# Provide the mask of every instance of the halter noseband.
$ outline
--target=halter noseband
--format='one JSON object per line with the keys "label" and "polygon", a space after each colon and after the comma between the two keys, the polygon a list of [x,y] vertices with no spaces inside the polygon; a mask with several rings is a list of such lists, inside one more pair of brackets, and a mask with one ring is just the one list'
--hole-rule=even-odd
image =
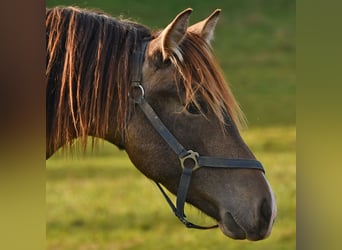
{"label": "halter noseband", "polygon": [[206,156],[202,156],[192,150],[186,150],[178,141],[160,119],[148,102],[146,101],[144,89],[142,85],[142,67],[146,48],[151,38],[147,38],[142,41],[139,49],[134,53],[135,66],[131,86],[132,89],[136,89],[139,95],[130,96],[134,103],[139,106],[153,127],[179,158],[182,169],[182,173],[177,192],[176,206],[173,203],[164,190],[160,183],[156,182],[156,184],[174,213],[179,220],[188,228],[203,229],[209,229],[218,227],[218,225],[208,226],[200,226],[187,221],[184,212],[184,208],[189,187],[191,179],[192,173],[202,167],[209,168],[249,169],[256,169],[264,172],[263,166],[259,161],[252,159],[234,159]]}

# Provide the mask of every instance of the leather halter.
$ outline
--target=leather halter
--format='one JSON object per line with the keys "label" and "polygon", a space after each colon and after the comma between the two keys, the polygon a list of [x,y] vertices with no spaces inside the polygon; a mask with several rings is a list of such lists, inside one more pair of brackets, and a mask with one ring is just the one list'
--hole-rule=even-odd
{"label": "leather halter", "polygon": [[178,219],[188,228],[205,229],[209,229],[218,227],[218,225],[208,226],[199,226],[188,221],[184,213],[184,208],[189,187],[191,181],[192,173],[202,167],[208,168],[237,169],[256,169],[264,172],[263,166],[259,161],[252,159],[245,159],[233,158],[235,159],[206,156],[202,156],[198,153],[192,150],[185,149],[168,129],[161,120],[147,101],[146,102],[144,89],[142,85],[142,69],[146,48],[151,38],[146,38],[142,40],[140,47],[134,53],[135,67],[131,84],[131,90],[135,89],[139,95],[130,95],[131,100],[141,109],[150,123],[158,133],[174,152],[178,156],[182,169],[182,173],[178,187],[176,205],[173,204],[173,203],[164,190],[160,183],[156,182],[157,185],[167,202]]}

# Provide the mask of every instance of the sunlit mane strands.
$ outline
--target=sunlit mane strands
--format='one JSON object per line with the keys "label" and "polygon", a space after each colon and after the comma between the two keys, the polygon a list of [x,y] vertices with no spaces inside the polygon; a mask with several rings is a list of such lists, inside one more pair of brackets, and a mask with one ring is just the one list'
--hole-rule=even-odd
{"label": "sunlit mane strands", "polygon": [[178,82],[182,82],[184,85],[186,96],[185,104],[195,103],[197,107],[200,107],[197,97],[203,98],[203,101],[208,104],[222,123],[225,123],[224,112],[228,112],[234,123],[239,127],[245,125],[245,118],[240,108],[226,82],[221,72],[219,67],[211,53],[211,49],[207,43],[197,35],[190,32],[188,32],[185,38],[180,45],[180,51],[186,51],[182,55],[182,59],[181,61],[177,55],[172,56],[170,59],[177,69],[176,77],[181,77],[182,81],[175,81]]}
{"label": "sunlit mane strands", "polygon": [[132,54],[141,39],[150,35],[148,30],[143,26],[129,21],[117,20],[102,14],[97,14],[72,7],[62,8],[47,9],[46,14],[47,56],[46,76],[47,80],[47,122],[47,138],[48,148],[53,151],[66,141],[71,142],[74,137],[81,137],[84,148],[86,144],[86,139],[89,134],[102,138],[108,131],[108,124],[111,120],[111,113],[116,113],[117,130],[121,131],[125,126],[128,103],[128,89],[131,76],[131,70],[134,66]]}

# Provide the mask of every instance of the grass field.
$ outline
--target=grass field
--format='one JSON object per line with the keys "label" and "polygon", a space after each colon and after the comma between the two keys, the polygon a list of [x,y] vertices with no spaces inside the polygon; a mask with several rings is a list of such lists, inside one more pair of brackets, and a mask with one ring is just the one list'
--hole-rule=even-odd
{"label": "grass field", "polygon": [[[115,16],[121,15],[132,18],[152,28],[163,28],[180,10],[191,6],[194,10],[191,19],[191,24],[207,16],[216,8],[223,8],[216,32],[216,39],[213,44],[214,52],[229,82],[249,121],[249,129],[242,132],[244,138],[257,157],[265,166],[267,176],[275,192],[278,208],[278,216],[272,233],[269,239],[259,242],[235,241],[225,237],[220,230],[200,231],[185,229],[173,215],[155,185],[131,165],[125,152],[120,152],[113,146],[106,143],[96,151],[84,157],[79,154],[66,157],[61,154],[56,154],[46,162],[47,246],[48,250],[59,249],[144,249],[148,250],[187,249],[233,249],[292,250],[296,248],[296,153],[295,101],[295,1],[285,0],[270,1],[260,0],[221,1],[217,0],[205,1],[133,1],[60,1],[46,0],[47,6],[62,5],[74,5],[101,9]],[[210,220],[192,208],[188,208],[194,220],[209,224]]]}
{"label": "grass field", "polygon": [[[120,152],[113,146],[106,143],[96,153],[88,153],[85,158],[78,155],[65,157],[61,153],[54,156],[47,162],[47,182],[46,186],[47,212],[47,249],[159,249],[163,250],[176,248],[185,249],[257,249],[288,250],[295,249],[295,225],[296,191],[295,146],[296,136],[294,127],[276,127],[272,128],[256,128],[243,132],[244,138],[256,155],[264,164],[268,178],[275,192],[278,208],[278,216],[271,237],[265,241],[257,242],[235,241],[225,237],[220,230],[200,231],[186,229],[173,215],[166,203],[154,184],[140,173],[129,161],[125,152]],[[196,221],[211,224],[205,217],[197,212],[194,208],[190,208],[190,216]]]}

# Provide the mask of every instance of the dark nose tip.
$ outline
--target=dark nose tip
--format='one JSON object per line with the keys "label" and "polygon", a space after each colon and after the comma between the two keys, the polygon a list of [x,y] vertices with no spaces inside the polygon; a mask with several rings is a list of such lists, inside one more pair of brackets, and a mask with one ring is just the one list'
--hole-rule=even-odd
{"label": "dark nose tip", "polygon": [[269,224],[270,222],[270,221],[272,214],[272,210],[270,202],[266,201],[268,200],[266,199],[265,198],[261,204],[261,215],[264,220],[265,220],[266,224]]}

